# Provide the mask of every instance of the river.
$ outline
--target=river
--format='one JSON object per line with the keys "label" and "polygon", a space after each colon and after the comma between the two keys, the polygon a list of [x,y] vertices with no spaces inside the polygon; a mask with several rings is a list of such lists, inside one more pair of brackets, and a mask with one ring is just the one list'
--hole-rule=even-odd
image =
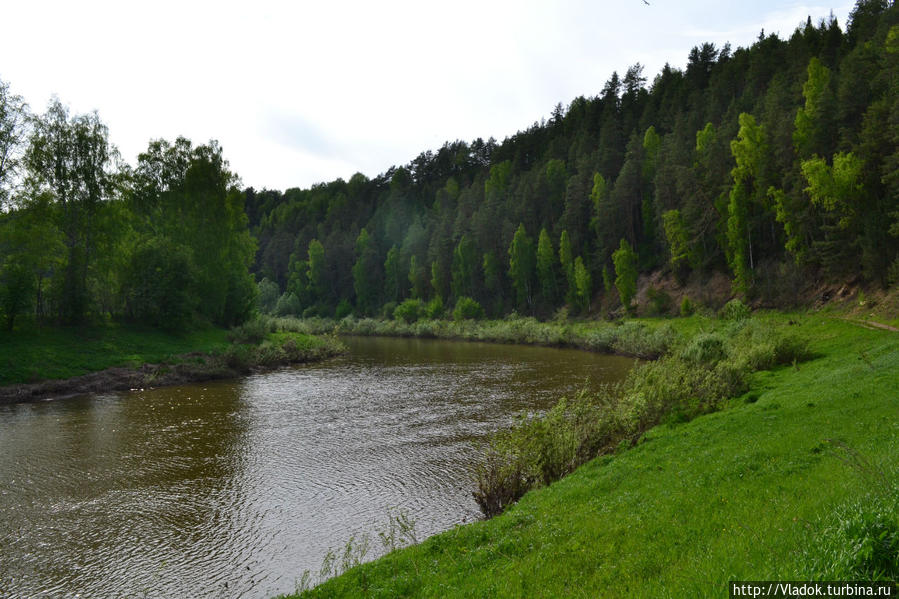
{"label": "river", "polygon": [[267,597],[293,591],[304,569],[317,573],[329,548],[339,548],[353,535],[371,537],[369,558],[381,552],[377,531],[386,529],[390,513],[405,513],[413,522],[419,539],[481,517],[473,499],[471,467],[478,459],[477,441],[525,413],[539,412],[586,384],[621,379],[633,363],[629,359],[561,349],[411,339],[347,338],[349,354],[320,363],[278,370],[231,381],[0,406],[0,597]]}

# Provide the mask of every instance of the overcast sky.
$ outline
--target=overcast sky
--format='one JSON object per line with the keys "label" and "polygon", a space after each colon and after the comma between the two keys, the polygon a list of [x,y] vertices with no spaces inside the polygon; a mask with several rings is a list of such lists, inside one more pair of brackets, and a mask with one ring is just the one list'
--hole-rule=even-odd
{"label": "overcast sky", "polygon": [[575,96],[596,96],[614,69],[623,74],[629,65],[640,61],[650,82],[666,62],[683,68],[689,49],[705,41],[742,47],[751,44],[762,29],[787,37],[809,14],[815,22],[833,12],[843,29],[853,1],[842,1],[831,5],[766,1],[717,2],[698,0],[541,1],[458,0],[451,2],[402,1],[231,2],[157,1],[152,3],[34,0],[6,3],[0,35],[0,76],[39,113],[54,93],[75,112],[97,111],[110,128],[110,137],[131,164],[152,138],[185,136],[199,143],[218,138],[233,169],[247,186],[275,189],[303,187],[360,172],[373,177],[395,164],[406,164],[423,150],[439,148],[446,140],[496,137],[499,141],[549,115],[557,101],[567,105]]}

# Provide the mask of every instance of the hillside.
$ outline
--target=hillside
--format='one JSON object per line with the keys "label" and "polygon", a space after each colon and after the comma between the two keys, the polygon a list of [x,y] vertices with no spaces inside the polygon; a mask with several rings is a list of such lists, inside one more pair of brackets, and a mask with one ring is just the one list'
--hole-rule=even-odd
{"label": "hillside", "polygon": [[685,70],[667,67],[650,79],[636,63],[622,76],[614,72],[596,96],[576,98],[544,120],[503,141],[454,141],[372,179],[360,174],[304,189],[245,191],[251,230],[260,242],[254,267],[267,311],[326,316],[390,314],[396,304],[408,298],[439,300],[450,309],[460,297],[474,297],[491,317],[516,312],[546,317],[565,304],[573,314],[615,311],[622,301],[615,287],[642,273],[661,272],[679,283],[701,288],[711,277],[723,277],[733,285],[724,295],[738,294],[758,305],[785,306],[810,304],[805,288],[848,283],[882,289],[899,279],[899,152],[899,9],[884,1],[859,1],[845,30],[834,20],[803,24],[786,40],[763,32],[749,49],[702,44],[691,50]]}

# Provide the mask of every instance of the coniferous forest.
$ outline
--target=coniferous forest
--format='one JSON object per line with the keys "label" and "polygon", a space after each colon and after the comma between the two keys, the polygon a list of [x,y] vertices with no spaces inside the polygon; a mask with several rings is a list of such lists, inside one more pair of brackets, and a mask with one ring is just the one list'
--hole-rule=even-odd
{"label": "coniferous forest", "polygon": [[899,278],[899,11],[885,0],[859,0],[845,25],[831,20],[801,24],[787,40],[763,32],[749,49],[703,44],[690,51],[685,70],[669,67],[650,75],[639,63],[609,77],[596,95],[557,105],[549,117],[504,140],[453,141],[371,179],[361,174],[304,189],[242,191],[216,142],[196,146],[186,139],[152,141],[134,166],[122,163],[98,114],[73,115],[57,100],[42,114],[33,115],[7,82],[0,86],[0,312],[9,330],[23,322],[66,323],[118,318],[173,328],[198,320],[225,326],[242,322],[255,311],[308,316],[392,315],[397,305],[435,317],[461,303],[470,315],[500,316],[513,311],[545,317],[566,305],[571,314],[588,314],[613,301],[630,307],[639,274],[662,271],[683,284],[723,273],[731,280],[733,293],[763,305],[779,306],[802,301],[788,290],[831,282],[858,282],[873,286],[892,286]]}

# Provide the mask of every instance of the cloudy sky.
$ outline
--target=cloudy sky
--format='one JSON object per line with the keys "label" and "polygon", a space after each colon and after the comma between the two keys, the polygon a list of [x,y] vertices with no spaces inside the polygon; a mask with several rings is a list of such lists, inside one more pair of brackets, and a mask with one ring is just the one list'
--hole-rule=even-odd
{"label": "cloudy sky", "polygon": [[495,137],[499,140],[549,115],[555,103],[597,94],[614,69],[621,73],[639,61],[650,81],[666,62],[683,68],[690,48],[706,41],[743,46],[751,44],[762,29],[787,37],[809,14],[815,22],[833,12],[842,27],[854,2],[841,0],[829,5],[785,1],[725,2],[694,0],[541,1],[457,0],[453,2],[400,1],[222,2],[160,0],[153,3],[33,0],[5,5],[0,43],[0,76],[39,113],[54,93],[75,112],[97,110],[124,157],[132,163],[151,138],[185,136],[199,142],[218,138],[232,167],[247,185],[277,189],[307,186],[360,172],[372,177],[448,140]]}

